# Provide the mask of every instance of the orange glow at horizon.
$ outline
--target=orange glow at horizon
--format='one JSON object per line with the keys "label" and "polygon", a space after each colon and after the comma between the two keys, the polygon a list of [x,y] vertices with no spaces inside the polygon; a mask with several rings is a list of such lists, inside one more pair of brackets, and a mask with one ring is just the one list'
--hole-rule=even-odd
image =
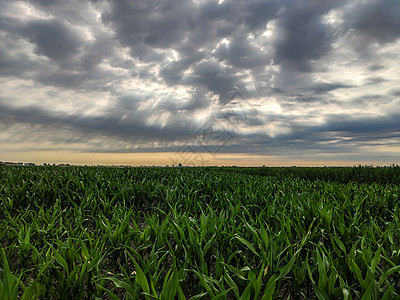
{"label": "orange glow at horizon", "polygon": [[368,162],[362,162],[342,160],[315,160],[285,159],[284,157],[261,155],[235,154],[223,153],[214,154],[204,153],[181,153],[177,152],[151,153],[89,153],[65,151],[32,151],[30,152],[10,152],[2,153],[0,157],[0,161],[24,162],[32,162],[38,164],[48,163],[55,164],[68,163],[72,165],[112,165],[143,166],[156,166],[177,165],[180,163],[185,166],[264,166],[351,166],[371,164],[374,165],[388,165],[380,161]]}

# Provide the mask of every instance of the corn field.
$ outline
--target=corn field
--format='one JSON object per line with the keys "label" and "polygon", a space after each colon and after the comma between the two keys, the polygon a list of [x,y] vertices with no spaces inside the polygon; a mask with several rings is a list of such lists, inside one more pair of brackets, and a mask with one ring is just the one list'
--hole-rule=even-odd
{"label": "corn field", "polygon": [[[348,168],[323,170],[319,169],[296,171],[301,175],[280,176],[286,170],[266,172],[264,168],[255,171],[218,168],[119,168],[93,167],[12,167],[2,166],[0,172],[0,299],[270,299],[400,299],[400,211],[399,207],[400,185],[396,182],[399,170],[397,166],[383,172],[376,168],[359,172],[377,180],[334,180],[347,177]],[[323,174],[315,177],[313,172]]]}

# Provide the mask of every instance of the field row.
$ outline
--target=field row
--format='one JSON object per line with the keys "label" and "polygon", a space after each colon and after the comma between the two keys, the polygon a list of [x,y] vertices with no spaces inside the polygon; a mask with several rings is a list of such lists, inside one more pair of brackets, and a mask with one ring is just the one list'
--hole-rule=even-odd
{"label": "field row", "polygon": [[60,168],[0,167],[0,243],[2,250],[0,268],[0,299],[123,299],[272,299],[363,299],[398,299],[400,287],[400,236],[399,185],[340,183],[285,177],[254,176],[221,170],[207,170],[200,168],[108,168],[80,167]]}
{"label": "field row", "polygon": [[372,184],[373,183],[378,183],[386,185],[391,184],[398,185],[400,182],[400,166],[396,165],[393,165],[389,167],[375,167],[369,166],[347,167],[289,167],[239,167],[213,168],[216,170],[227,170],[244,174],[266,176],[272,176],[280,178],[300,178],[310,180],[322,180],[330,182],[335,182],[347,184],[351,182]]}

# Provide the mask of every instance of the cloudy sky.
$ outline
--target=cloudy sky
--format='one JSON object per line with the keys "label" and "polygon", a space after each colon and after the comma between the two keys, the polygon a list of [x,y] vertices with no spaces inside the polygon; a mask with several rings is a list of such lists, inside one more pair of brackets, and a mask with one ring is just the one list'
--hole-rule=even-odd
{"label": "cloudy sky", "polygon": [[91,0],[34,0],[28,1],[0,0],[0,160],[102,164],[173,164],[179,162],[188,165],[212,164],[225,165],[321,165],[384,164],[400,163],[400,4],[398,0],[224,0]]}

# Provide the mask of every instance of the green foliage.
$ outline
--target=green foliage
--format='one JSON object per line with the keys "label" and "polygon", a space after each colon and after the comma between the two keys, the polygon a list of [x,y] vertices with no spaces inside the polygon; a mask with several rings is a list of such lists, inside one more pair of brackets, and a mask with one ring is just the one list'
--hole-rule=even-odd
{"label": "green foliage", "polygon": [[397,185],[400,181],[400,166],[394,165],[388,167],[359,166],[355,167],[286,167],[241,167],[219,168],[213,168],[226,171],[228,170],[234,172],[251,175],[272,176],[282,178],[287,177],[300,178],[310,180],[321,180],[346,184],[351,182],[364,183],[369,183],[392,184]]}
{"label": "green foliage", "polygon": [[398,167],[386,168],[277,168],[273,169],[265,168],[164,168],[32,167],[0,167],[0,299],[290,299],[398,299],[400,287],[400,215],[399,204],[400,186],[393,178],[398,175]]}

